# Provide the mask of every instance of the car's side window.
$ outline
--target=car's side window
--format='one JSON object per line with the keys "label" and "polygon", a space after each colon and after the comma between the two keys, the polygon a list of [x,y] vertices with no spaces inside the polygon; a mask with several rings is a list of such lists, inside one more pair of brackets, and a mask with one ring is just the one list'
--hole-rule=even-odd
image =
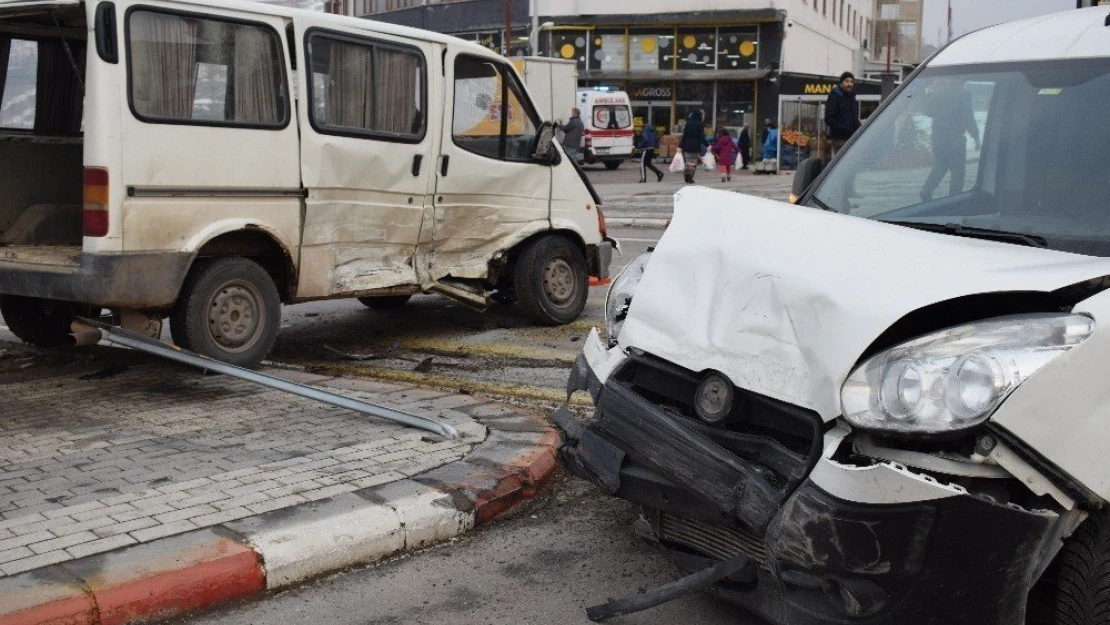
{"label": "car's side window", "polygon": [[531,162],[531,151],[538,125],[538,117],[530,105],[515,75],[507,65],[484,58],[462,55],[456,58],[454,66],[454,92],[452,134],[455,144],[468,151],[494,159],[521,162]]}
{"label": "car's side window", "polygon": [[358,136],[406,142],[420,141],[424,137],[426,126],[426,75],[423,55],[414,48],[331,33],[309,32],[307,46],[311,80],[309,86],[311,99],[310,120],[319,133]]}
{"label": "car's side window", "polygon": [[132,110],[140,120],[155,123],[182,123],[202,125],[221,125],[276,129],[288,125],[289,112],[283,54],[279,36],[274,29],[262,24],[142,9],[129,11],[127,23],[128,37],[129,96]]}

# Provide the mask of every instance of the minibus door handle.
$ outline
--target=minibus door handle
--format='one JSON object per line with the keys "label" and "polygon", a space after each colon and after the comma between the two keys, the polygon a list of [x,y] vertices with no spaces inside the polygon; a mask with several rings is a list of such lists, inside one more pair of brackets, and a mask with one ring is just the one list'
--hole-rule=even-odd
{"label": "minibus door handle", "polygon": [[423,159],[423,155],[418,154],[414,156],[411,172],[414,177],[418,177],[420,173]]}
{"label": "minibus door handle", "polygon": [[441,155],[441,164],[440,175],[441,177],[446,176],[448,172],[449,160],[449,155]]}

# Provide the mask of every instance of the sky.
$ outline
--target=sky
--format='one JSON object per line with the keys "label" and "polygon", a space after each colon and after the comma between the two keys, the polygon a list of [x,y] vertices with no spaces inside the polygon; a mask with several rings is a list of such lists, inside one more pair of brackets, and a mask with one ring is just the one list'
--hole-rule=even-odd
{"label": "sky", "polygon": [[[983,27],[1009,21],[1076,8],[1076,0],[951,0],[953,15],[953,36],[959,35]],[[946,17],[948,0],[923,0],[923,38],[926,43],[937,44],[937,32],[940,28],[942,38],[947,36]]]}

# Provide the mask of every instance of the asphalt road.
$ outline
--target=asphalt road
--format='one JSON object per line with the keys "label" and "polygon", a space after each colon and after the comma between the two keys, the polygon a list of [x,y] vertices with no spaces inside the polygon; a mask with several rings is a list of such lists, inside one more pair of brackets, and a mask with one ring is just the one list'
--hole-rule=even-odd
{"label": "asphalt road", "polygon": [[[372,566],[331,576],[270,597],[241,604],[175,623],[195,625],[240,625],[302,623],[337,625],[401,624],[456,625],[564,625],[587,622],[584,608],[660,585],[681,576],[675,567],[649,544],[634,536],[629,527],[636,514],[629,504],[608,498],[577,479],[558,476],[541,495],[510,518],[482,528],[454,542]],[[760,620],[707,594],[694,594],[656,608],[607,621],[614,625],[671,625],[682,622],[703,625],[763,625]]]}

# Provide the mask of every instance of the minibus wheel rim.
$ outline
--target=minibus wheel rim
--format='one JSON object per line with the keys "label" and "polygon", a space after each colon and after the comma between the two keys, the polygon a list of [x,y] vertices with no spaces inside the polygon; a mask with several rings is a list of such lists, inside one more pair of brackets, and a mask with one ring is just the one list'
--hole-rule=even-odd
{"label": "minibus wheel rim", "polygon": [[208,307],[208,327],[212,340],[222,349],[229,352],[241,352],[250,349],[259,338],[265,315],[262,296],[258,289],[248,282],[239,280],[233,280],[226,283],[214,292]]}
{"label": "minibus wheel rim", "polygon": [[552,304],[561,308],[565,308],[573,302],[577,289],[577,279],[574,271],[565,259],[559,257],[550,259],[543,271],[543,280],[545,293]]}

